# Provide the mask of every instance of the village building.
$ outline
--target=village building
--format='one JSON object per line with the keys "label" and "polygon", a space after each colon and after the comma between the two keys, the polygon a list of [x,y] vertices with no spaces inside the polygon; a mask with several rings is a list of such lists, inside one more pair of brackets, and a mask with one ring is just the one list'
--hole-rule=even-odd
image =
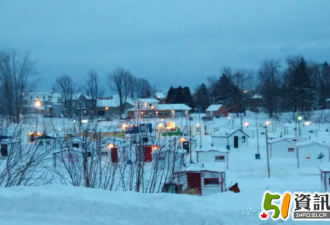
{"label": "village building", "polygon": [[183,149],[168,149],[160,147],[155,147],[155,149],[151,152],[153,160],[154,166],[154,168],[161,170],[168,170],[166,169],[172,170],[172,169],[174,165],[175,170],[179,169],[180,168],[184,165],[185,159],[185,155],[187,151]]}
{"label": "village building", "polygon": [[197,163],[214,163],[225,164],[227,169],[228,169],[229,161],[228,154],[229,152],[230,151],[223,147],[216,147],[209,145],[207,145],[203,144],[202,147],[196,148],[195,150],[197,159]]}
{"label": "village building", "polygon": [[225,147],[229,146],[229,148],[239,148],[243,146],[248,146],[248,143],[249,135],[248,135],[240,129],[235,129],[231,130],[227,129],[229,130],[220,130],[210,136],[212,136],[212,142],[213,146],[220,147]]}
{"label": "village building", "polygon": [[[122,110],[120,106],[120,99],[118,94],[115,95],[110,97],[104,98],[99,98],[97,101],[97,115],[100,116],[109,116],[116,115],[120,116],[122,114]],[[122,108],[123,108],[124,111],[132,108],[133,106],[134,108],[135,103],[131,98],[127,98]]]}
{"label": "village building", "polygon": [[321,192],[329,192],[330,190],[330,163],[322,163],[318,165],[319,171],[320,169],[321,185]]}
{"label": "village building", "polygon": [[330,162],[330,145],[328,144],[312,141],[306,141],[308,142],[304,142],[298,143],[296,144],[297,156],[297,167],[300,168],[315,166],[316,166],[320,163],[323,163]]}
{"label": "village building", "polygon": [[191,189],[198,188],[200,195],[205,196],[212,194],[220,193],[226,191],[226,173],[225,175],[226,168],[226,164],[212,163],[200,163],[196,164],[190,164],[181,171],[175,173],[177,179],[177,183],[181,185],[183,190],[188,188]]}
{"label": "village building", "polygon": [[224,105],[220,104],[213,104],[211,105],[207,108],[205,112],[206,112],[206,116],[210,116],[212,117],[217,116],[224,117],[228,117],[228,111]]}
{"label": "village building", "polygon": [[295,147],[297,143],[296,142],[291,140],[291,139],[282,138],[280,139],[276,139],[269,141],[268,141],[270,153],[270,158],[296,158],[297,156],[296,152]]}
{"label": "village building", "polygon": [[131,109],[127,110],[127,116],[131,118],[139,119],[152,118],[172,118],[184,116],[188,116],[190,111],[191,111],[191,108],[184,104],[159,104],[159,100],[151,98],[148,98],[144,99],[137,99],[135,102],[135,107]]}

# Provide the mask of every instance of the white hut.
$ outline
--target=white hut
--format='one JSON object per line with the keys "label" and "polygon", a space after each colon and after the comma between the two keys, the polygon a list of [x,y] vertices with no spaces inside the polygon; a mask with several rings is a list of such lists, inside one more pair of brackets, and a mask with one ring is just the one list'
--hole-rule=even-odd
{"label": "white hut", "polygon": [[318,167],[320,169],[321,175],[321,192],[328,192],[330,189],[330,163],[321,163],[323,164],[319,164]]}
{"label": "white hut", "polygon": [[198,148],[195,150],[197,158],[197,163],[214,163],[214,162],[226,164],[226,168],[228,169],[228,155],[229,151],[225,148],[219,147],[215,147],[208,145],[204,145],[200,148]]}
{"label": "white hut", "polygon": [[297,156],[295,149],[296,143],[295,141],[291,141],[290,139],[283,138],[281,139],[277,139],[269,141],[268,141],[270,152],[270,158],[296,158]]}
{"label": "white hut", "polygon": [[162,148],[160,148],[156,150],[151,151],[153,162],[154,167],[160,170],[172,169],[173,167],[173,162],[174,164],[174,168],[179,168],[183,166],[184,165],[184,161],[185,155],[187,151],[183,149],[169,150]]}
{"label": "white hut", "polygon": [[321,143],[313,141],[308,141],[306,142],[297,143],[296,145],[297,155],[297,164],[298,168],[313,166],[317,166],[320,163],[329,162],[330,160],[330,146],[329,144]]}
{"label": "white hut", "polygon": [[183,189],[192,188],[196,188],[200,191],[201,195],[208,195],[212,194],[219,193],[226,191],[226,178],[225,174],[226,166],[225,164],[211,163],[201,163],[197,164],[190,164],[188,167],[184,168],[184,171],[174,173],[177,175],[177,180],[178,184],[181,184]]}
{"label": "white hut", "polygon": [[213,146],[224,147],[225,147],[228,145],[233,147],[234,148],[239,148],[242,146],[248,146],[248,141],[249,135],[248,135],[240,129],[235,129],[231,130],[220,130],[213,134],[212,136],[212,140]]}

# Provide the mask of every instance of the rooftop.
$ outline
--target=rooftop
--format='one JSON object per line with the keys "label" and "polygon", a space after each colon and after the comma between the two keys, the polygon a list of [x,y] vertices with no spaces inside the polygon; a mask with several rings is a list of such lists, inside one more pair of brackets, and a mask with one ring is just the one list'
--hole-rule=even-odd
{"label": "rooftop", "polygon": [[329,162],[327,163],[322,163],[318,164],[318,169],[319,167],[320,171],[325,172],[330,172],[330,163]]}
{"label": "rooftop", "polygon": [[215,111],[219,110],[219,108],[223,105],[221,104],[213,104],[209,106],[206,110],[207,111]]}
{"label": "rooftop", "polygon": [[183,168],[183,171],[207,171],[220,172],[224,172],[226,169],[227,165],[224,163],[195,163],[193,164],[189,164],[187,167]]}
{"label": "rooftop", "polygon": [[158,103],[159,101],[157,99],[153,98],[146,98],[144,99],[137,99],[137,101],[141,102],[154,103]]}
{"label": "rooftop", "polygon": [[192,109],[188,106],[184,104],[159,104],[158,106],[158,110],[190,110]]}

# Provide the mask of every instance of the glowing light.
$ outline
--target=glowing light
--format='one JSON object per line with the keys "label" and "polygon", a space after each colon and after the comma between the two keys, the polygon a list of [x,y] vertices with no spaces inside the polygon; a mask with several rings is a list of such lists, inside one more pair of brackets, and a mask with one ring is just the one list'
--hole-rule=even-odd
{"label": "glowing light", "polygon": [[88,120],[82,120],[81,123],[88,123]]}
{"label": "glowing light", "polygon": [[105,110],[109,110],[109,107],[105,107]]}
{"label": "glowing light", "polygon": [[198,127],[201,125],[198,123],[195,125]]}
{"label": "glowing light", "polygon": [[157,97],[160,98],[160,96]]}
{"label": "glowing light", "polygon": [[242,91],[245,93],[247,93],[247,90]]}
{"label": "glowing light", "polygon": [[163,127],[163,125],[164,124],[160,123],[159,122],[158,127]]}
{"label": "glowing light", "polygon": [[143,114],[143,112],[140,113]]}
{"label": "glowing light", "polygon": [[41,107],[41,102],[40,101],[36,101],[35,104],[35,106],[39,107],[40,105]]}
{"label": "glowing light", "polygon": [[265,124],[268,125],[272,122],[269,121],[266,121]]}
{"label": "glowing light", "polygon": [[76,120],[73,120],[73,123],[76,123]]}
{"label": "glowing light", "polygon": [[156,111],[156,114],[158,114],[158,111]]}
{"label": "glowing light", "polygon": [[164,121],[164,119],[161,119],[161,121]]}
{"label": "glowing light", "polygon": [[125,128],[128,126],[126,124],[122,124],[122,127]]}
{"label": "glowing light", "polygon": [[175,123],[173,122],[166,122],[166,127],[167,129],[171,129],[175,128]]}
{"label": "glowing light", "polygon": [[114,147],[114,145],[113,144],[109,144],[106,146],[110,149]]}
{"label": "glowing light", "polygon": [[230,119],[230,117],[227,117],[227,119]]}
{"label": "glowing light", "polygon": [[153,146],[153,150],[157,150],[158,148],[158,146]]}
{"label": "glowing light", "polygon": [[250,123],[246,122],[245,121],[244,126],[249,126],[249,124]]}
{"label": "glowing light", "polygon": [[299,121],[302,120],[302,116],[298,116],[297,118]]}
{"label": "glowing light", "polygon": [[152,104],[151,109],[154,109],[154,106]]}
{"label": "glowing light", "polygon": [[311,124],[311,122],[310,121],[306,121],[305,124],[307,126]]}

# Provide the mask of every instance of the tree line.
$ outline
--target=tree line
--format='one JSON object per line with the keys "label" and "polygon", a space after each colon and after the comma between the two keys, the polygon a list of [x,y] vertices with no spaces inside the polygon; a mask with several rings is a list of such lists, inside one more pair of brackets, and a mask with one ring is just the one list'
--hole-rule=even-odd
{"label": "tree line", "polygon": [[311,61],[306,61],[302,56],[289,56],[283,61],[271,59],[262,61],[261,65],[257,71],[240,70],[234,71],[228,67],[223,68],[220,77],[211,76],[207,78],[207,82],[202,84],[197,87],[194,93],[194,105],[200,105],[203,111],[211,104],[223,104],[227,107],[235,106],[238,112],[242,112],[248,107],[252,110],[258,110],[252,108],[248,101],[256,94],[262,96],[261,101],[262,108],[272,117],[282,112],[297,112],[309,116],[308,112],[312,110],[321,110],[326,108],[326,99],[330,97],[330,66],[326,61],[322,63],[318,63]]}

